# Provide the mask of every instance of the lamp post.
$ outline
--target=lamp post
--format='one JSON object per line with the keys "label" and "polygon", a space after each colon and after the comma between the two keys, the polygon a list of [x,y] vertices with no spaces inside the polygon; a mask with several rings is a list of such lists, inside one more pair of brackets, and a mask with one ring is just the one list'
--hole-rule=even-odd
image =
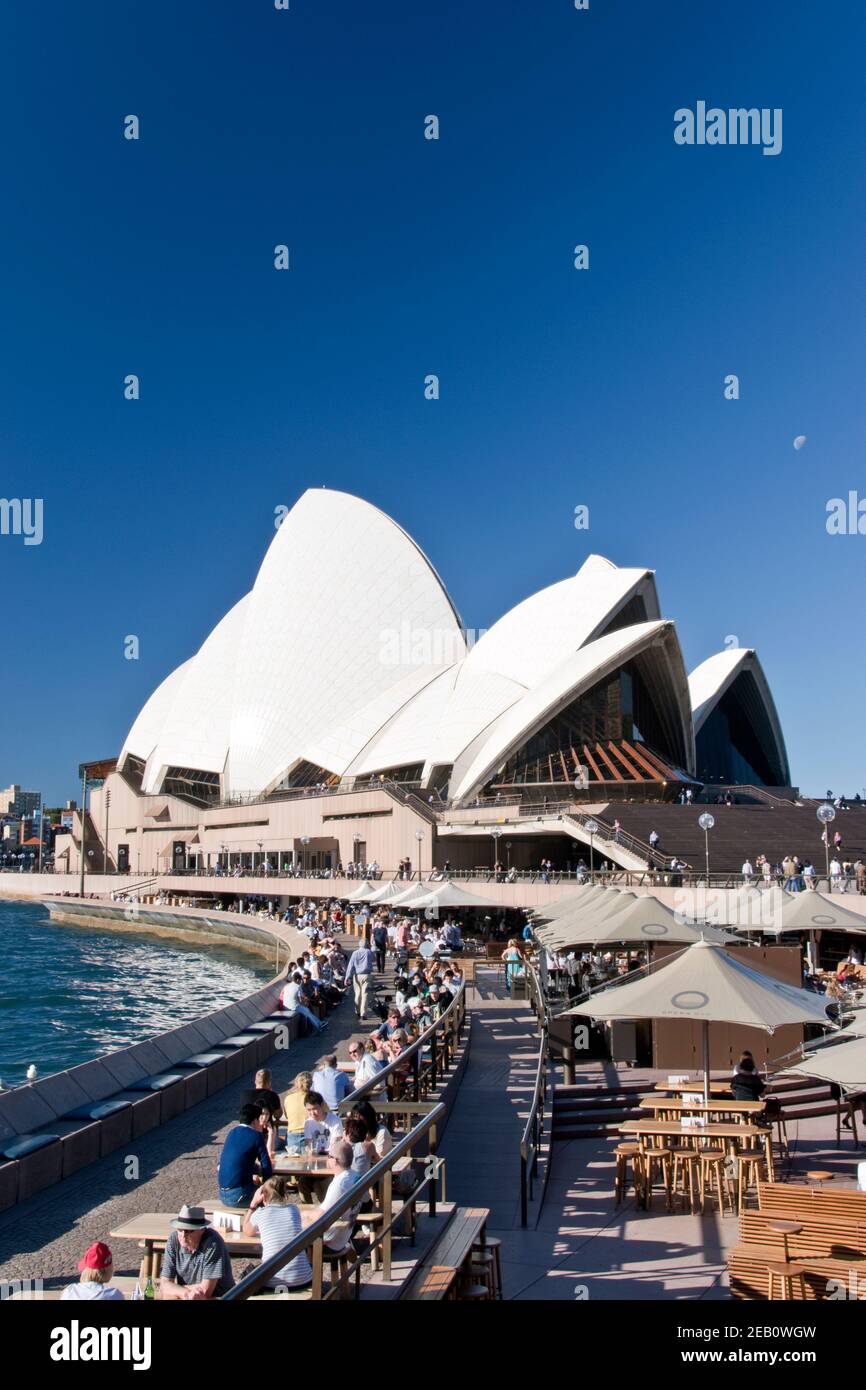
{"label": "lamp post", "polygon": [[590,882],[593,882],[594,870],[594,852],[593,848],[594,836],[599,832],[599,825],[594,819],[590,819],[584,823],[584,828],[590,837],[590,854],[591,858],[590,867]]}
{"label": "lamp post", "polygon": [[822,836],[825,846],[825,868],[828,893],[830,889],[829,834],[829,826],[836,817],[835,808],[830,804],[825,802],[817,808],[816,817],[823,826],[823,832]]}
{"label": "lamp post", "polygon": [[512,841],[506,841],[507,861],[507,871],[510,872],[510,853],[512,846]]}
{"label": "lamp post", "polygon": [[105,806],[104,831],[104,873],[109,873],[109,820],[110,798],[110,791],[104,783]]}
{"label": "lamp post", "polygon": [[258,839],[257,844],[259,852],[259,873],[263,872],[262,871],[262,859],[263,841],[259,840]]}
{"label": "lamp post", "polygon": [[706,869],[707,889],[709,889],[709,856],[708,839],[709,831],[714,827],[715,821],[713,816],[707,812],[701,814],[698,821],[699,826],[704,830],[705,838],[705,863]]}
{"label": "lamp post", "polygon": [[357,867],[359,863],[359,857],[358,859],[359,852],[358,847],[361,841],[361,836],[359,832],[355,832],[353,835],[353,864]]}
{"label": "lamp post", "polygon": [[419,829],[415,831],[415,836],[418,846],[418,864],[419,882],[422,881],[422,845],[424,838],[424,832]]}
{"label": "lamp post", "polygon": [[490,832],[494,842],[494,860],[493,867],[495,876],[496,867],[498,860],[498,852],[499,840],[502,834],[502,830],[498,828],[495,828]]}
{"label": "lamp post", "polygon": [[310,842],[310,837],[305,835],[300,838],[300,842],[302,846],[302,876],[307,877],[307,847]]}
{"label": "lamp post", "polygon": [[80,882],[79,895],[83,900],[84,894],[85,856],[86,814],[87,770],[86,765],[82,765],[80,770],[82,777],[82,794],[80,815],[81,827],[80,862]]}
{"label": "lamp post", "polygon": [[226,849],[225,843],[220,843],[219,850],[220,848],[220,863],[221,871],[227,872],[228,867],[227,864],[223,865],[222,860],[225,855]]}

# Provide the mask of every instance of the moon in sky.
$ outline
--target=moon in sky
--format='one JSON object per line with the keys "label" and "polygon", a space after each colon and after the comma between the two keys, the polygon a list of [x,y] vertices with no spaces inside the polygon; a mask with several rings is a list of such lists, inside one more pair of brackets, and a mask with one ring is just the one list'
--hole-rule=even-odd
{"label": "moon in sky", "polygon": [[793,444],[794,449],[799,451],[807,441],[807,437],[804,435],[799,435],[794,438]]}

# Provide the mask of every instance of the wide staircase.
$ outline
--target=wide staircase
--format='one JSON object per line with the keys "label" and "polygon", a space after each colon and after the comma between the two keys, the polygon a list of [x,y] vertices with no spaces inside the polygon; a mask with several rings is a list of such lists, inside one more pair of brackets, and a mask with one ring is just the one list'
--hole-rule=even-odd
{"label": "wide staircase", "polygon": [[[557,1085],[553,1098],[552,1138],[554,1142],[603,1137],[620,1140],[619,1126],[626,1121],[640,1117],[640,1097],[651,1092],[652,1088],[647,1082],[617,1081],[612,1088],[595,1085]],[[837,1104],[827,1083],[805,1079],[778,1081],[771,1085],[767,1094],[778,1099],[785,1122],[789,1127],[798,1120],[837,1114]]]}
{"label": "wide staircase", "polygon": [[[825,870],[825,849],[821,838],[822,828],[816,817],[814,803],[799,805],[779,803],[728,806],[704,805],[681,806],[677,804],[633,805],[611,802],[600,815],[609,822],[618,817],[626,834],[646,844],[653,829],[659,836],[658,853],[667,856],[674,854],[696,868],[703,868],[705,851],[704,833],[698,822],[701,813],[708,810],[716,823],[709,833],[710,870],[714,873],[738,873],[747,854],[753,864],[757,855],[764,853],[773,864],[795,853],[802,859],[811,858],[819,874]],[[843,836],[841,858],[853,861],[866,855],[866,806],[852,806],[851,810],[838,812],[830,828],[831,837],[838,830]]]}

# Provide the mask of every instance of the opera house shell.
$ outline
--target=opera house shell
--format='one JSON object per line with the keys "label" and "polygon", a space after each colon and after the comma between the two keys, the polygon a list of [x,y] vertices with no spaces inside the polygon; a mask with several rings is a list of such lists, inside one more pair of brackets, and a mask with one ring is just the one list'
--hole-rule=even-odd
{"label": "opera house shell", "polygon": [[[661,785],[672,795],[680,785],[701,779],[701,733],[708,730],[708,761],[749,770],[750,780],[788,781],[787,759],[772,697],[753,651],[723,652],[687,676],[674,624],[661,616],[654,575],[647,569],[623,568],[592,554],[577,573],[525,599],[469,646],[459,615],[433,566],[406,532],[371,504],[343,493],[320,489],[304,492],[275,534],[250,592],[227,613],[195,655],[168,676],[143,707],[122,748],[117,768],[142,794],[171,793],[204,804],[261,797],[299,786],[356,785],[380,776],[462,804],[484,795],[580,783],[607,796],[634,783]],[[729,757],[725,738],[741,750]]]}

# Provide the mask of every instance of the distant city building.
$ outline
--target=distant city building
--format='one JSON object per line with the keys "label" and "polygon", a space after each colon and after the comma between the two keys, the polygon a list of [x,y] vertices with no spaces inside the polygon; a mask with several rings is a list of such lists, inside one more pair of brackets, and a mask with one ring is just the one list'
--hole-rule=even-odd
{"label": "distant city building", "polygon": [[19,817],[24,816],[31,816],[39,811],[41,804],[41,793],[32,791],[25,791],[17,784],[13,784],[4,790],[0,790],[0,816],[10,815]]}

